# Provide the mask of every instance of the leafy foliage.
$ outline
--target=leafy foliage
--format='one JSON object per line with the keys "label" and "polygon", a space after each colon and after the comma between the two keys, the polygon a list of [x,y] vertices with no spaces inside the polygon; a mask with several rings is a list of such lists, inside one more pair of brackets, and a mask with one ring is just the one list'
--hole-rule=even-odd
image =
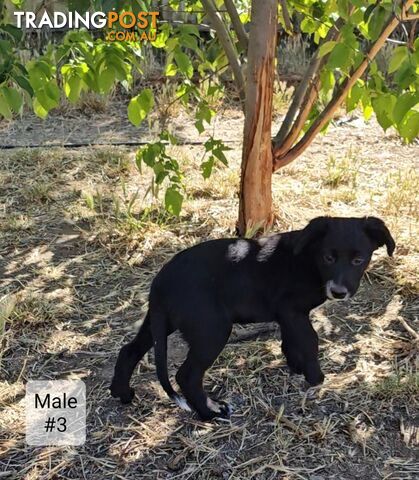
{"label": "leafy foliage", "polygon": [[[24,47],[21,30],[4,21],[0,25],[0,115],[8,119],[23,112],[24,105],[28,105],[39,117],[44,118],[60,104],[63,94],[71,103],[76,103],[83,92],[92,91],[107,96],[117,84],[132,95],[127,112],[129,120],[138,127],[145,119],[152,119],[156,102],[152,88],[139,89],[133,78],[142,73],[141,66],[144,59],[144,46],[139,42],[110,42],[102,38],[94,38],[86,30],[68,31],[60,45],[49,45],[43,54],[26,62],[22,60]],[[318,55],[325,60],[320,76],[319,100],[313,107],[303,130],[310,126],[320,112],[319,102],[327,103],[333,94],[365,57],[366,48],[379,37],[394,8],[400,16],[400,7],[391,0],[337,0],[322,2],[315,0],[287,0],[290,17],[299,19],[299,29],[319,46]],[[228,65],[225,53],[212,32],[209,40],[203,41],[197,25],[160,23],[152,47],[164,51],[165,65],[164,74],[168,80],[176,78],[176,99],[195,114],[195,125],[199,134],[203,133],[215,115],[214,102],[223,92],[223,84],[220,77]],[[346,99],[347,111],[361,108],[367,120],[374,111],[380,125],[385,130],[393,126],[404,140],[411,141],[419,135],[419,38],[411,45],[402,45],[393,50],[389,63],[384,70],[380,70],[376,62],[372,60],[365,75],[354,84]],[[181,166],[168,154],[167,146],[175,143],[175,139],[165,131],[159,136],[158,141],[139,150],[137,157],[138,166],[146,165],[154,171],[153,192],[157,195],[161,186],[166,186],[165,205],[169,212],[179,215],[185,190]],[[131,10],[135,13],[153,10],[151,0],[118,1],[100,0],[68,0],[69,9],[84,12],[88,10]],[[221,141],[210,137],[205,144],[206,155],[202,162],[202,174],[206,179],[210,176],[216,162],[228,164],[224,153],[227,149]],[[182,9],[190,13],[193,22],[198,24],[204,20],[203,6],[199,0],[182,1]],[[237,0],[235,4],[243,24],[249,22],[249,0]],[[331,41],[324,40],[337,23],[338,19],[343,20],[339,38]],[[180,9],[181,0],[170,0],[169,5],[175,12]],[[12,0],[14,8],[25,8],[25,0]],[[234,30],[228,28],[239,52],[241,52]],[[222,7],[224,2],[216,0],[217,7]],[[222,12],[223,19],[229,23],[228,16]],[[284,22],[284,16],[279,14],[280,21]]]}
{"label": "leafy foliage", "polygon": [[[321,73],[321,87],[320,98],[324,100],[342,82],[351,75],[352,69],[358,65],[365,55],[366,47],[377,39],[394,9],[401,15],[400,6],[395,7],[395,3],[390,0],[379,2],[364,0],[341,0],[322,3],[311,1],[304,1],[304,9],[301,8],[301,2],[290,0],[289,4],[295,13],[303,11],[306,17],[301,23],[301,29],[304,33],[312,34],[315,42],[320,44],[319,57],[328,56],[326,64]],[[418,93],[419,89],[419,41],[417,38],[411,50],[407,45],[394,48],[389,64],[383,72],[379,70],[376,62],[372,60],[366,75],[353,86],[346,100],[346,105],[348,112],[360,106],[368,120],[373,110],[381,127],[385,130],[392,126],[396,128],[401,137],[410,142],[419,135],[418,113],[419,99]],[[336,22],[336,13],[346,21],[341,31],[341,40],[322,42],[328,31]]]}

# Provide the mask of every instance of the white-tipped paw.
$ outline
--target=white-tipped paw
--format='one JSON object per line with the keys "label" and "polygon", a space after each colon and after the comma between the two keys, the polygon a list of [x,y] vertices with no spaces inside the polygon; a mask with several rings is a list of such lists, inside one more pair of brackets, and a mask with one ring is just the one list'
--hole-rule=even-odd
{"label": "white-tipped paw", "polygon": [[179,395],[176,395],[173,399],[178,406],[183,410],[188,411],[186,412],[191,412],[192,410],[189,406],[185,398]]}
{"label": "white-tipped paw", "polygon": [[227,403],[223,401],[215,401],[211,399],[208,396],[207,401],[207,407],[212,411],[222,418],[226,418],[230,417],[233,412],[233,408]]}

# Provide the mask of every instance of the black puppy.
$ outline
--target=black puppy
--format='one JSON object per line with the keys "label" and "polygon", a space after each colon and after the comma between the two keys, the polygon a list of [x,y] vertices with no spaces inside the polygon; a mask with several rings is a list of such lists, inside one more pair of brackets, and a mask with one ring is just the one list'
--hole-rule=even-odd
{"label": "black puppy", "polygon": [[[204,373],[214,362],[227,343],[233,323],[278,322],[281,330],[283,352],[291,372],[304,375],[309,384],[316,385],[325,380],[318,361],[318,337],[310,322],[309,312],[327,299],[347,299],[354,295],[374,250],[386,244],[390,257],[395,249],[395,243],[384,222],[376,218],[342,218],[320,217],[313,220],[302,230],[279,234],[257,240],[239,239],[223,239],[205,242],[180,252],[162,268],[152,283],[149,299],[149,311],[135,339],[121,348],[116,365],[110,393],[126,404],[132,400],[134,392],[129,383],[134,368],[148,350],[154,345],[157,375],[165,392],[182,407],[195,409],[203,420],[230,415],[228,404],[211,400],[203,390]],[[169,382],[167,367],[167,336],[178,329],[189,344],[189,353],[175,377],[186,399],[176,393]]]}

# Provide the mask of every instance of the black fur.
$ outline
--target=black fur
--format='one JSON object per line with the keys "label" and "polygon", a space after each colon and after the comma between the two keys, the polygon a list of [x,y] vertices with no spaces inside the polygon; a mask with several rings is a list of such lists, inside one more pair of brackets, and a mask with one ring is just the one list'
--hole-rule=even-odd
{"label": "black fur", "polygon": [[214,362],[227,343],[233,323],[278,322],[281,330],[283,352],[291,371],[305,376],[308,383],[315,386],[325,380],[318,359],[318,337],[309,320],[309,312],[329,298],[348,298],[355,294],[373,251],[386,244],[389,255],[393,254],[395,243],[383,221],[376,218],[342,218],[320,217],[311,221],[305,229],[276,235],[259,240],[237,239],[223,239],[204,242],[179,253],[160,270],[151,285],[148,314],[136,338],[121,349],[117,362],[110,392],[124,403],[132,401],[135,392],[129,386],[130,377],[137,363],[154,344],[157,374],[164,389],[171,398],[176,400],[180,398],[169,382],[166,357],[167,337],[177,329],[182,333],[190,347],[187,357],[177,374],[176,379],[189,405],[205,420],[228,414],[229,410],[224,403],[218,403],[219,408],[214,408],[203,389],[203,379],[205,372]]}

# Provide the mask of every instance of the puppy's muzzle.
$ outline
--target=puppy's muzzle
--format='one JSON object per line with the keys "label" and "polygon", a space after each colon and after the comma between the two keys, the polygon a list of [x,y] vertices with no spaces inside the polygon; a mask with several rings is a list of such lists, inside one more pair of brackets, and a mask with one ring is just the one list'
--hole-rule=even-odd
{"label": "puppy's muzzle", "polygon": [[337,300],[347,300],[350,296],[349,290],[344,285],[336,284],[333,280],[329,280],[326,285],[326,293],[328,298],[332,300],[332,299]]}

